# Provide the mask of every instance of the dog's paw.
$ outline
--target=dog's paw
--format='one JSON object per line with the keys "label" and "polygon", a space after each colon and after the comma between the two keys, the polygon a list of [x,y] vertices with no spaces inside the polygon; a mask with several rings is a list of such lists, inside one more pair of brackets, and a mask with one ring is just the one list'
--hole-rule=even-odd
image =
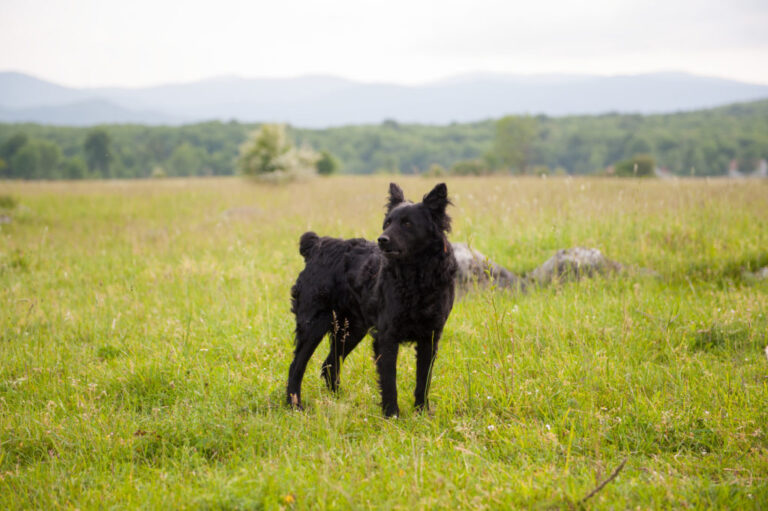
{"label": "dog's paw", "polygon": [[299,411],[303,410],[303,407],[297,394],[293,393],[291,393],[287,398],[287,404],[293,409]]}
{"label": "dog's paw", "polygon": [[399,406],[396,405],[392,406],[385,406],[383,409],[384,414],[386,418],[398,418],[400,412],[398,407]]}
{"label": "dog's paw", "polygon": [[425,416],[430,417],[434,416],[434,412],[427,404],[426,407],[423,403],[421,404],[416,404],[415,407],[416,412],[420,414]]}

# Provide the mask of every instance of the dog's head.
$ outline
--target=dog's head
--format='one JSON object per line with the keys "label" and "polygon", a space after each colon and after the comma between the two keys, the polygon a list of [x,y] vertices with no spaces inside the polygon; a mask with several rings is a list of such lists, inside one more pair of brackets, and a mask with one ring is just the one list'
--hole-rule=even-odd
{"label": "dog's head", "polygon": [[386,214],[383,226],[383,232],[378,239],[378,245],[384,255],[389,258],[406,258],[423,253],[426,249],[447,250],[446,232],[450,232],[451,219],[446,213],[446,208],[451,203],[448,197],[446,184],[442,183],[435,186],[429,193],[425,195],[420,203],[413,203],[405,199],[402,189],[396,183],[391,183],[390,188]]}

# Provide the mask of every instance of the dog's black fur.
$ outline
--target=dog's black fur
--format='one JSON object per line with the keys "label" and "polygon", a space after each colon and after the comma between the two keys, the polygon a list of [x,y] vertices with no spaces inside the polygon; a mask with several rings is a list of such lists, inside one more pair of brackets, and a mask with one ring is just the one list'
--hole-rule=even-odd
{"label": "dog's black fur", "polygon": [[296,317],[296,345],[287,383],[287,403],[297,408],[301,407],[301,384],[308,361],[325,335],[330,332],[331,349],[321,371],[327,385],[334,392],[338,387],[341,362],[371,330],[384,414],[390,416],[399,415],[396,384],[396,361],[400,342],[415,342],[417,359],[416,408],[426,408],[431,372],[442,331],[453,305],[456,264],[446,233],[450,231],[450,217],[445,213],[449,202],[446,184],[438,184],[417,205],[405,200],[402,190],[392,182],[382,232],[377,244],[363,239],[344,240],[317,236],[313,231],[301,235],[299,251],[305,260],[305,266],[292,289],[292,310]]}

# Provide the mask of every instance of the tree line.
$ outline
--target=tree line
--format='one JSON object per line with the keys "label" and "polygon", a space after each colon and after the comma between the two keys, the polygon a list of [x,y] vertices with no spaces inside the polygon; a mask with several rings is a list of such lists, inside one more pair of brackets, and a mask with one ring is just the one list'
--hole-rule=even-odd
{"label": "tree line", "polygon": [[[389,120],[377,125],[353,126],[323,129],[285,128],[292,147],[313,149],[342,172],[360,174],[380,172],[478,174],[495,172],[593,174],[612,169],[621,172],[659,166],[674,174],[708,176],[725,174],[731,161],[738,160],[741,170],[751,171],[760,159],[768,157],[768,100],[692,112],[657,115],[612,114],[555,118],[544,116],[509,116],[496,120],[438,126],[404,124]],[[27,179],[135,178],[177,176],[230,175],[238,173],[249,141],[261,126],[231,121],[202,123],[175,127],[154,127],[138,125],[109,125],[90,128],[60,127],[29,124],[0,124],[0,178]]]}

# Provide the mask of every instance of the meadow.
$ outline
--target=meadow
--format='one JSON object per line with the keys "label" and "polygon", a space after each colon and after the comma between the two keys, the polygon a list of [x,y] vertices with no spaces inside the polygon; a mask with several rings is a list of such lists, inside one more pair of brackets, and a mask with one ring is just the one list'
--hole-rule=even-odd
{"label": "meadow", "polygon": [[284,389],[294,341],[288,291],[303,264],[296,245],[305,229],[340,237],[379,235],[388,181],[397,179],[410,199],[418,199],[435,184],[432,179],[341,176],[276,186],[229,178],[83,182],[0,182],[0,291],[0,509],[679,509],[767,509],[768,491],[768,283],[751,273],[768,264],[768,181],[487,178],[447,178],[454,221],[452,241],[465,241],[516,273],[531,271],[560,248],[591,246],[631,268],[625,273],[532,289],[522,294],[477,285],[461,293],[447,324],[431,383],[431,413],[415,413],[412,402],[415,359],[412,348],[401,349],[398,370],[401,416],[394,421],[382,418],[369,340],[343,364],[339,395],[330,395],[319,377],[327,343],[312,357],[303,386],[304,412],[284,407]]}

